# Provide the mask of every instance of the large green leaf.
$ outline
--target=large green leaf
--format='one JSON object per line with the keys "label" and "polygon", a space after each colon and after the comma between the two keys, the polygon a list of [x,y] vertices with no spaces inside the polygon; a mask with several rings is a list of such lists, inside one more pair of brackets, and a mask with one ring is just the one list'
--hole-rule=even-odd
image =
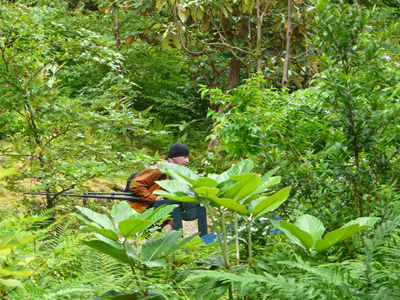
{"label": "large green leaf", "polygon": [[164,205],[155,209],[155,210],[152,208],[147,210],[138,216],[138,218],[146,219],[150,220],[153,224],[170,214],[174,208],[175,208],[179,205],[176,204],[174,205]]}
{"label": "large green leaf", "polygon": [[[221,183],[222,182],[220,178],[220,175],[216,174],[208,174],[207,177],[212,179],[213,180],[219,182],[217,183]],[[226,180],[230,178],[228,176]]]}
{"label": "large green leaf", "polygon": [[160,181],[156,181],[157,184],[165,190],[171,193],[178,192],[183,192],[187,194],[190,194],[189,184],[176,180],[162,180]]}
{"label": "large green leaf", "polygon": [[8,276],[10,275],[13,276],[17,276],[28,277],[33,275],[37,273],[37,272],[30,270],[17,271],[0,268],[0,274]]}
{"label": "large green leaf", "polygon": [[218,184],[219,183],[211,178],[207,177],[202,177],[193,182],[193,187],[191,188],[202,187],[206,187],[213,188],[217,186]]}
{"label": "large green leaf", "polygon": [[248,203],[254,200],[257,196],[259,194],[263,192],[268,188],[275,185],[280,183],[281,179],[281,177],[279,176],[271,177],[266,175],[268,175],[268,172],[267,174],[262,177],[261,180],[259,187],[242,200],[242,203]]}
{"label": "large green leaf", "polygon": [[187,168],[184,166],[167,162],[163,162],[159,164],[161,165],[161,171],[169,175],[174,179],[183,182],[187,182],[192,183],[199,178],[199,176],[191,170]]}
{"label": "large green leaf", "polygon": [[6,168],[0,169],[0,180],[6,177],[11,176],[17,174],[17,168],[12,167],[10,168]]}
{"label": "large green leaf", "polygon": [[145,260],[148,261],[156,260],[165,256],[169,249],[173,247],[181,238],[182,234],[180,231],[169,231],[164,235],[159,238],[148,241],[145,242],[142,247],[142,255]]}
{"label": "large green leaf", "polygon": [[223,206],[231,210],[240,214],[241,215],[246,215],[247,211],[246,206],[245,206],[234,200],[229,198],[221,198],[214,196],[210,196],[209,199],[216,204],[220,205],[218,206]]}
{"label": "large green leaf", "polygon": [[249,173],[254,167],[254,163],[251,160],[247,159],[245,160],[243,160],[234,165],[229,169],[225,172],[230,177],[237,175]]}
{"label": "large green leaf", "polygon": [[342,227],[336,230],[330,232],[325,235],[323,239],[316,242],[315,250],[318,252],[322,251],[332,246],[337,243],[350,237],[356,233],[366,228],[371,227],[367,225],[360,226],[359,224],[353,224],[353,225]]}
{"label": "large green leaf", "polygon": [[266,180],[263,184],[264,189],[271,187],[280,183],[281,181],[281,176],[272,176],[274,177],[270,177],[267,181]]}
{"label": "large green leaf", "polygon": [[219,191],[219,189],[215,187],[207,187],[204,186],[200,187],[194,188],[194,192],[199,196],[201,197],[208,198],[208,197],[217,195]]}
{"label": "large green leaf", "polygon": [[306,249],[311,249],[314,243],[312,236],[307,232],[303,230],[302,230],[295,225],[286,221],[271,221],[272,225],[277,228],[284,232],[287,236],[289,240],[293,242]]}
{"label": "large green leaf", "polygon": [[258,187],[261,181],[260,177],[256,174],[248,173],[250,174],[244,174],[232,176],[230,179],[232,181],[238,181],[222,193],[221,192],[220,196],[226,198],[231,198],[239,201],[246,197]]}
{"label": "large green leaf", "polygon": [[200,203],[196,198],[189,196],[185,193],[181,192],[177,192],[171,193],[161,190],[158,190],[153,193],[162,196],[165,198],[172,200],[184,202],[195,203]]}
{"label": "large green leaf", "polygon": [[284,201],[286,201],[290,194],[290,191],[291,187],[287,187],[283,189],[268,197],[263,199],[260,201],[254,206],[253,203],[254,202],[250,203],[250,213],[251,213],[255,216],[259,217],[269,211],[271,211],[275,209],[281,205]]}
{"label": "large green leaf", "polygon": [[166,255],[167,255],[177,250],[190,242],[196,237],[200,234],[198,233],[196,233],[188,237],[184,238],[180,241],[171,247],[166,253]]}
{"label": "large green leaf", "polygon": [[254,163],[250,160],[243,160],[236,164],[226,171],[218,175],[214,174],[210,174],[207,176],[215,180],[219,183],[221,183],[228,180],[233,176],[248,173],[253,169],[254,165]]}
{"label": "large green leaf", "polygon": [[316,242],[321,239],[322,236],[326,229],[325,228],[322,222],[317,218],[313,216],[305,214],[297,218],[295,225],[299,227],[300,229],[309,233],[310,233],[313,238],[314,242],[313,247],[311,248],[315,247]]}
{"label": "large green leaf", "polygon": [[86,226],[100,234],[115,241],[118,240],[118,237],[115,231],[114,230],[106,229],[99,227],[97,223],[94,223],[87,220],[82,216],[77,214],[74,214],[74,216],[75,216],[83,222]]}
{"label": "large green leaf", "polygon": [[123,246],[118,244],[118,246],[115,245],[117,244],[112,244],[112,245],[104,241],[100,240],[93,240],[89,241],[83,241],[83,243],[90,247],[108,255],[117,259],[124,263],[129,263],[129,260],[126,254],[125,254]]}
{"label": "large green leaf", "polygon": [[132,237],[137,233],[152,224],[151,220],[146,220],[138,218],[132,218],[130,219],[121,221],[118,226],[119,232],[121,235],[127,238]]}
{"label": "large green leaf", "polygon": [[0,286],[3,286],[11,288],[15,288],[17,287],[24,288],[22,282],[16,279],[0,279]]}
{"label": "large green leaf", "polygon": [[355,224],[359,224],[361,226],[374,226],[376,222],[381,218],[378,217],[360,217],[345,224],[343,227],[348,226]]}
{"label": "large green leaf", "polygon": [[146,266],[150,268],[159,267],[166,267],[167,265],[165,258],[163,258],[159,259],[150,261],[145,261],[143,262]]}
{"label": "large green leaf", "polygon": [[100,226],[106,229],[113,230],[114,232],[114,228],[113,224],[107,215],[101,214],[93,211],[87,208],[83,207],[76,206],[77,209],[84,215],[96,223]]}
{"label": "large green leaf", "polygon": [[125,252],[128,258],[132,260],[137,261],[141,263],[142,263],[145,261],[139,257],[137,253],[129,243],[125,243],[123,246],[125,247]]}
{"label": "large green leaf", "polygon": [[113,217],[115,225],[116,226],[118,227],[119,222],[123,220],[132,218],[134,214],[137,214],[135,210],[131,208],[127,202],[126,201],[122,201],[114,205],[111,211],[111,216]]}
{"label": "large green leaf", "polygon": [[17,238],[8,236],[2,237],[1,236],[0,246],[0,250],[10,249],[15,248],[17,248],[33,240],[34,236],[32,235],[27,235],[25,236]]}

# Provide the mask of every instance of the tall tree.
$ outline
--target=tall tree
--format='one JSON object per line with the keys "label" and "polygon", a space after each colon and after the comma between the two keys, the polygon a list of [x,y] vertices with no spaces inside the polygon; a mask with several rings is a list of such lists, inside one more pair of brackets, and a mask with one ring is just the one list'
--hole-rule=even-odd
{"label": "tall tree", "polygon": [[[194,1],[156,0],[157,1],[144,0],[137,4],[127,5],[128,9],[133,9],[137,14],[144,13],[153,17],[154,22],[146,30],[153,38],[158,36],[163,48],[171,46],[184,50],[188,54],[199,58],[199,63],[208,65],[213,74],[208,81],[208,86],[218,86],[228,90],[238,85],[242,76],[248,77],[252,73],[258,71],[265,73],[270,80],[270,84],[280,86],[279,79],[283,71],[282,59],[285,51],[286,37],[285,27],[288,23],[285,17],[287,9],[286,4],[276,0],[249,0],[235,1],[223,0],[219,1],[201,0]],[[308,14],[301,0],[296,0],[292,8],[291,13],[293,38],[290,50],[296,55],[304,54],[305,44],[304,37]],[[293,74],[303,72],[302,76],[308,75],[307,69],[295,66],[297,70]],[[306,81],[299,75],[296,82],[300,83]],[[139,36],[131,35],[131,39]]]}

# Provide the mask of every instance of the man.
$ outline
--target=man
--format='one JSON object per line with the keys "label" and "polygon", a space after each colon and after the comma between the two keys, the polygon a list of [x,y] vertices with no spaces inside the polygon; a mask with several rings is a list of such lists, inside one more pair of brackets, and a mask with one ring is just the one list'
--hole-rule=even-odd
{"label": "man", "polygon": [[[135,202],[133,201],[129,203],[131,207],[141,213],[146,209],[152,206],[158,201],[164,200],[164,198],[152,193],[157,190],[161,187],[155,183],[155,181],[168,179],[167,175],[162,173],[158,168],[148,168],[143,171],[136,177],[132,181],[130,185],[130,189],[135,195],[141,199],[141,201]],[[181,165],[186,166],[189,161],[189,150],[187,146],[181,143],[174,143],[168,150],[168,162]],[[157,167],[156,163],[153,167]]]}
{"label": "man", "polygon": [[[192,221],[197,219],[198,229],[201,237],[207,234],[207,221],[205,208],[196,203],[180,203],[176,201],[165,199],[161,196],[154,194],[153,192],[161,188],[155,181],[168,179],[168,176],[160,171],[155,163],[152,168],[148,168],[146,169],[134,178],[128,188],[142,201],[133,202],[129,202],[131,207],[140,213],[150,207],[158,207],[163,205],[178,204],[171,213],[172,220],[166,220],[161,226],[162,230],[171,230],[169,229],[180,230],[183,226],[182,221]],[[168,162],[179,165],[186,166],[189,161],[189,150],[187,146],[181,143],[174,143],[168,150]]]}

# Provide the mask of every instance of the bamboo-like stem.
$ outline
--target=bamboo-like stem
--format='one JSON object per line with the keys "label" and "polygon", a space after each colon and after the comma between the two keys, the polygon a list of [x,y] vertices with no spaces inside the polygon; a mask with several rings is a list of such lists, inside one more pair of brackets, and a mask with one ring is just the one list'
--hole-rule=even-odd
{"label": "bamboo-like stem", "polygon": [[227,238],[226,223],[224,213],[220,208],[219,211],[221,215],[221,224],[223,236],[222,244],[223,246],[223,252],[224,258],[226,265],[227,269],[230,269],[230,265],[228,253]]}
{"label": "bamboo-like stem", "polygon": [[240,257],[239,244],[239,240],[238,223],[238,217],[236,213],[233,213],[234,217],[234,224],[235,242],[235,252],[236,264],[239,265],[240,263]]}
{"label": "bamboo-like stem", "polygon": [[215,225],[217,224],[216,219],[213,213],[208,201],[206,200],[204,203],[208,212],[209,212],[212,220],[213,226],[214,231],[215,229],[220,246],[224,260],[225,264],[225,265],[229,270],[229,260],[228,260],[225,252],[223,246],[222,238],[217,226]]}
{"label": "bamboo-like stem", "polygon": [[247,221],[248,239],[248,263],[249,267],[253,267],[252,247],[251,231],[251,227],[252,221],[250,217]]}
{"label": "bamboo-like stem", "polygon": [[[129,258],[129,265],[131,269],[132,273],[140,292],[143,293],[145,292],[140,282],[138,274],[136,274],[135,268],[135,264],[130,262],[132,261]],[[124,250],[126,255],[128,256],[128,251],[126,246],[127,242],[127,238],[126,237],[123,243]]]}

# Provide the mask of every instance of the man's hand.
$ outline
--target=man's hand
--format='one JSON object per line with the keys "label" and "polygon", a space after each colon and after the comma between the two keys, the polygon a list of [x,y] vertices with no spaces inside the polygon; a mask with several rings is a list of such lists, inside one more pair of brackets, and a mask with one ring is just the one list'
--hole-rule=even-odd
{"label": "man's hand", "polygon": [[162,196],[157,196],[155,200],[158,201],[164,200],[164,197]]}
{"label": "man's hand", "polygon": [[172,229],[172,225],[170,224],[166,224],[162,229],[162,231],[171,231]]}

